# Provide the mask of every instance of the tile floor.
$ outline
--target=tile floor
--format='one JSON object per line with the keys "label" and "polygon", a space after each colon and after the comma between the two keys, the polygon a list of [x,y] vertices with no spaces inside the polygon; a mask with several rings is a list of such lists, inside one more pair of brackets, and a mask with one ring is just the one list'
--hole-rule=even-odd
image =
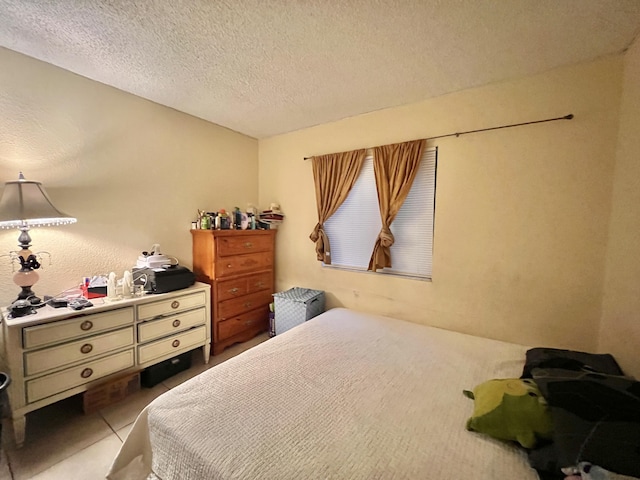
{"label": "tile floor", "polygon": [[138,414],[153,399],[190,378],[268,339],[268,334],[264,333],[247,342],[230,347],[221,354],[211,358],[209,364],[204,364],[200,348],[194,351],[191,368],[169,378],[150,389],[144,388],[120,402],[88,415],[82,414],[82,397],[77,395],[28,414],[26,440],[22,449],[16,449],[8,444],[7,437],[13,433],[6,419],[2,431],[5,445],[0,453],[0,480],[96,480],[104,478],[110,465]]}

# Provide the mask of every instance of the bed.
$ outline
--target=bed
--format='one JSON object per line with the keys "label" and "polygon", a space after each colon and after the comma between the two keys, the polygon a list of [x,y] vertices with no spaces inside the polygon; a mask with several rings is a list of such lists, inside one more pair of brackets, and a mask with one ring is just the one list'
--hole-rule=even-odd
{"label": "bed", "polygon": [[519,377],[528,347],[443,330],[336,307],[209,370],[158,397],[142,411],[114,461],[108,476],[111,480],[134,479],[188,480],[215,479],[462,479],[493,480],[501,478],[538,479],[521,448],[464,429],[474,403],[461,393],[489,378]]}

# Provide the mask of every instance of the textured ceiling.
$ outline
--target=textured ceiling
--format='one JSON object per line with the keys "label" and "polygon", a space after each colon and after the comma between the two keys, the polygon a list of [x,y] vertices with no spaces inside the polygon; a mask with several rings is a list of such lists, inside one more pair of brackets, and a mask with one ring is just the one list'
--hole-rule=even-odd
{"label": "textured ceiling", "polygon": [[559,66],[581,62],[626,49],[640,30],[640,0],[220,0],[0,0],[0,45],[98,81],[257,138],[261,138],[388,107],[410,103],[462,89],[542,72]]}

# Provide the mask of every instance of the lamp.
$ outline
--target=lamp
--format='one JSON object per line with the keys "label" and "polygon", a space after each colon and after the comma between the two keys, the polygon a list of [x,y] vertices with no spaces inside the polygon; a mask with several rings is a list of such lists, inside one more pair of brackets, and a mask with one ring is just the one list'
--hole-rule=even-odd
{"label": "lamp", "polygon": [[22,290],[19,294],[17,300],[27,300],[31,305],[28,313],[33,313],[33,307],[43,306],[41,301],[30,288],[40,279],[36,271],[40,266],[37,256],[44,252],[32,253],[29,249],[31,242],[29,231],[31,227],[69,224],[75,223],[77,219],[59,211],[51,202],[44,188],[40,182],[26,180],[21,171],[18,180],[6,182],[0,201],[0,229],[17,228],[22,231],[18,238],[20,250],[10,253],[12,258],[20,263],[21,269],[14,274],[13,280]]}

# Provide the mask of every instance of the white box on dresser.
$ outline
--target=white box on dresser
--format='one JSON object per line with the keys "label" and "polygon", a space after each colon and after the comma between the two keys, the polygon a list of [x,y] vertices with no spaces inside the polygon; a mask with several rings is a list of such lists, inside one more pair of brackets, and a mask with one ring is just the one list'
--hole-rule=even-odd
{"label": "white box on dresser", "polygon": [[91,299],[94,306],[79,311],[63,308],[42,307],[34,314],[10,319],[6,308],[2,310],[2,366],[11,377],[8,395],[16,445],[20,447],[25,441],[26,414],[32,411],[84,391],[112,378],[137,371],[198,347],[202,347],[205,364],[209,362],[211,335],[211,304],[210,285],[197,282],[192,287],[176,291],[108,302],[103,298]]}

